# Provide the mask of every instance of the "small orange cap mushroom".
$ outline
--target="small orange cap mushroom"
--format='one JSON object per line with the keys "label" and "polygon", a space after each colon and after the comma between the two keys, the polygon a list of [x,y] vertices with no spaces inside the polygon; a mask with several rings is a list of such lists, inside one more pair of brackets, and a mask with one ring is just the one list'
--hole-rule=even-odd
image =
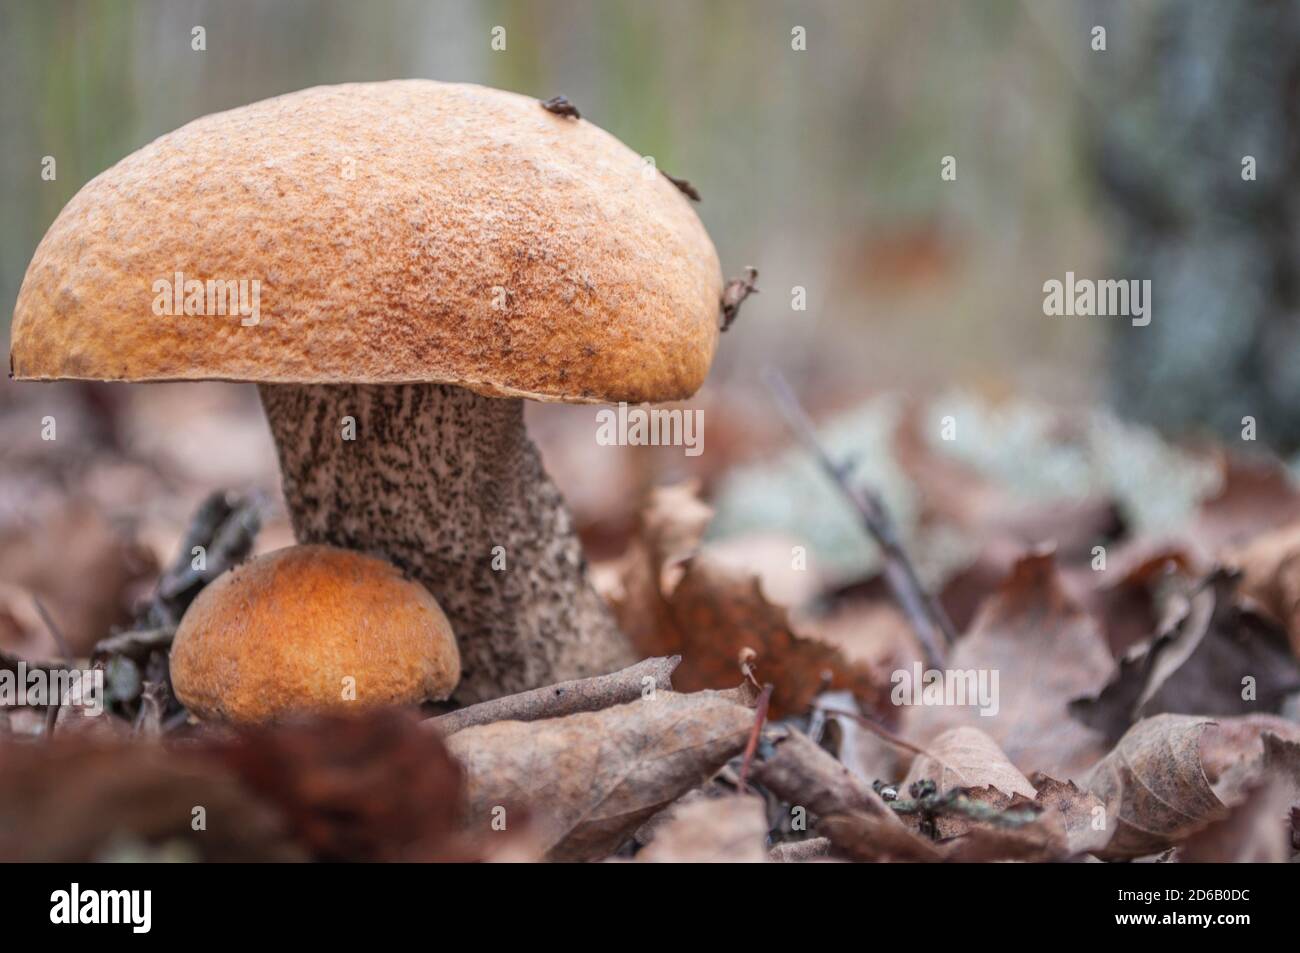
{"label": "small orange cap mushroom", "polygon": [[171,677],[177,698],[199,718],[242,723],[264,722],[306,712],[403,705],[448,698],[460,679],[460,657],[450,623],[430,593],[385,560],[320,544],[289,547],[258,557],[219,577],[199,594],[180,623],[171,652]]}

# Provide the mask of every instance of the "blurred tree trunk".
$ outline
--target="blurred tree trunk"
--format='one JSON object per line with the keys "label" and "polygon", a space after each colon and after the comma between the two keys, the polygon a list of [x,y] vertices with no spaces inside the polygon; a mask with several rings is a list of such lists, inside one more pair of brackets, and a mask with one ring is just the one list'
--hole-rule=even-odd
{"label": "blurred tree trunk", "polygon": [[[1091,123],[1098,179],[1118,226],[1106,277],[1152,279],[1153,320],[1147,328],[1116,322],[1112,336],[1112,393],[1121,412],[1180,434],[1210,433],[1239,441],[1245,415],[1257,419],[1259,440],[1289,454],[1300,448],[1300,197],[1300,3],[1277,0],[1226,3],[1164,0],[1146,4],[1106,4],[1093,8],[1094,22],[1108,26],[1108,49],[1089,60]],[[1243,181],[1243,157],[1254,156],[1257,180]]]}

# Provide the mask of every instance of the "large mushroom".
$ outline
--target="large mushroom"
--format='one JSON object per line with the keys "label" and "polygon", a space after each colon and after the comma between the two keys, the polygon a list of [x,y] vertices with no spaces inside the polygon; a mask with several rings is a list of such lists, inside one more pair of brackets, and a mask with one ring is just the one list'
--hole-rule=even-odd
{"label": "large mushroom", "polygon": [[628,661],[628,647],[588,577],[570,516],[524,430],[523,400],[629,403],[686,399],[702,384],[716,348],[722,280],[715,249],[684,193],[643,158],[588,121],[552,112],[533,99],[483,87],[415,80],[314,88],[199,119],[133,153],[86,185],[63,210],[38,246],[18,296],[12,329],[11,374],[22,379],[257,381],[280,456],[284,489],[297,539],[383,555],[425,585],[442,605],[460,641],[464,675],[456,698],[469,702],[614,669]]}

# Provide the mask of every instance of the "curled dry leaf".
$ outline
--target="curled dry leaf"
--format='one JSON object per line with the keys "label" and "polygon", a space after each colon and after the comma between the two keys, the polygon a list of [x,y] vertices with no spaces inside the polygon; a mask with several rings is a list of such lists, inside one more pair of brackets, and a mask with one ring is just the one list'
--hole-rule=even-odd
{"label": "curled dry leaf", "polygon": [[1067,707],[1069,699],[1099,693],[1114,667],[1096,623],[1065,593],[1050,554],[1036,552],[1018,560],[1007,580],[980,612],[970,632],[959,640],[946,665],[950,672],[986,673],[990,689],[996,676],[996,714],[982,715],[980,705],[913,705],[905,710],[903,735],[923,746],[944,731],[963,724],[985,731],[1019,769],[1044,770],[1057,777],[1078,776],[1102,754],[1101,735],[1070,717]]}
{"label": "curled dry leaf", "polygon": [[676,687],[683,692],[734,685],[741,651],[752,648],[759,680],[773,683],[772,713],[775,718],[805,710],[830,679],[830,687],[849,689],[867,708],[875,707],[879,696],[869,667],[849,662],[836,648],[794,631],[786,610],[765,598],[756,576],[715,559],[698,545],[711,511],[697,499],[693,486],[679,486],[654,491],[645,513],[640,539],[634,544],[624,569],[622,593],[613,600],[619,622],[640,655],[682,655],[682,662],[672,678]]}
{"label": "curled dry leaf", "polygon": [[[1250,790],[1258,786],[1264,778],[1267,760],[1270,756],[1275,760],[1300,742],[1300,725],[1274,715],[1263,714],[1217,719],[1213,727],[1202,736],[1201,755],[1206,775],[1217,795],[1226,803],[1236,803]],[[1270,734],[1284,747],[1269,751],[1265,742]]]}
{"label": "curled dry leaf", "polygon": [[760,863],[769,860],[766,845],[768,826],[765,804],[761,798],[751,795],[735,795],[718,798],[702,798],[682,807],[656,831],[652,841],[636,855],[637,862],[693,862]]}
{"label": "curled dry leaf", "polygon": [[687,694],[659,691],[646,698],[603,710],[532,722],[507,721],[467,728],[452,736],[446,743],[466,771],[466,823],[470,833],[494,831],[504,808],[506,825],[518,810],[528,812],[553,860],[592,860],[610,855],[647,818],[711,776],[744,749],[754,721],[753,711],[733,701],[734,695],[708,691]]}
{"label": "curled dry leaf", "polygon": [[1205,732],[1215,723],[1205,718],[1182,715],[1160,715],[1143,720],[1128,731],[1115,747],[1091,772],[1085,786],[1104,803],[1112,836],[1106,847],[1097,854],[1106,859],[1134,858],[1158,852],[1172,846],[1227,815],[1227,808],[1214,791],[1203,767],[1202,742]]}
{"label": "curled dry leaf", "polygon": [[1070,707],[1075,716],[1114,741],[1142,717],[1164,713],[1228,716],[1279,710],[1288,694],[1300,690],[1300,663],[1291,655],[1284,633],[1268,620],[1240,606],[1235,599],[1237,577],[1217,570],[1199,587],[1174,602],[1178,607],[1156,637],[1132,650],[1121,662],[1116,675],[1096,698],[1078,700]]}

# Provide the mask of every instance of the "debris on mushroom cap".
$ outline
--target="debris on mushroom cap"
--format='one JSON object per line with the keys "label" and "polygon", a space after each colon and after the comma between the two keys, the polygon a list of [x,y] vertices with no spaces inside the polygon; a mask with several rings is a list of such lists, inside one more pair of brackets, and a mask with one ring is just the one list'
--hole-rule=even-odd
{"label": "debris on mushroom cap", "polygon": [[313,88],[201,118],[141,148],[87,184],[60,213],[33,256],[15,306],[11,361],[17,379],[213,379],[287,383],[448,383],[483,393],[560,401],[661,401],[687,398],[703,383],[717,345],[721,269],[713,244],[688,200],[636,152],[590,122],[558,122],[531,97],[472,85],[413,80]]}
{"label": "debris on mushroom cap", "polygon": [[306,545],[289,547],[261,556],[223,575],[200,593],[181,621],[171,652],[171,676],[177,698],[199,718],[245,723],[268,721],[300,712],[380,707],[446,699],[460,680],[460,659],[452,629],[436,601],[422,586],[403,577],[397,568],[378,558],[328,546]]}
{"label": "debris on mushroom cap", "polygon": [[581,115],[577,107],[573,104],[564,95],[558,95],[540,103],[543,108],[554,114],[568,118],[580,119]]}
{"label": "debris on mushroom cap", "polygon": [[725,285],[721,300],[721,308],[723,317],[722,332],[728,330],[738,315],[742,303],[752,294],[759,293],[755,283],[758,276],[758,270],[752,266],[746,266],[744,278],[730,279]]}

